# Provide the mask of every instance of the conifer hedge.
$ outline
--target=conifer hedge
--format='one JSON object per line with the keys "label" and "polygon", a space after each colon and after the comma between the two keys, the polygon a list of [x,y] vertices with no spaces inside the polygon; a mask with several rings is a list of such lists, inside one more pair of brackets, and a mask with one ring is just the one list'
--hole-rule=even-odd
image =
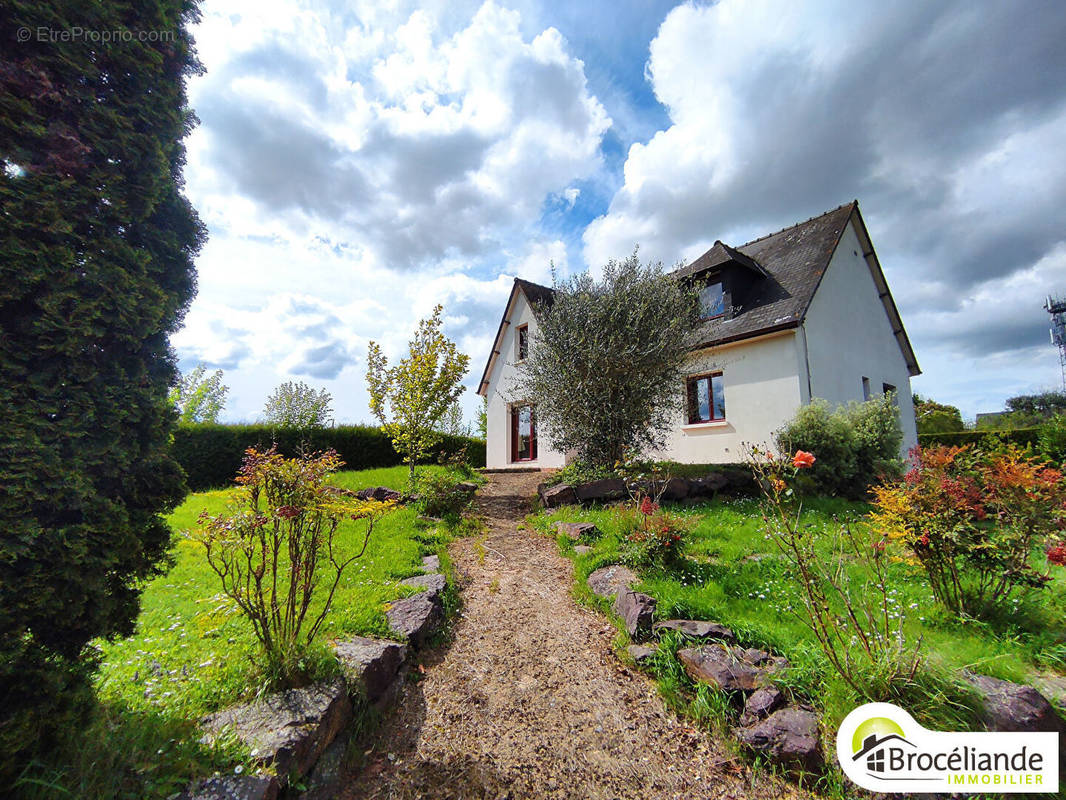
{"label": "conifer hedge", "polygon": [[197,16],[196,0],[141,0],[135,3],[101,3],[78,0],[8,0],[0,5],[0,552],[0,782],[29,750],[47,746],[49,731],[70,725],[70,698],[92,667],[91,639],[131,633],[139,604],[139,587],[164,565],[171,534],[161,515],[178,503],[186,493],[179,468],[167,450],[174,414],[165,401],[176,371],[167,336],[177,329],[196,288],[193,261],[206,231],[181,191],[182,140],[196,121],[185,98],[185,77],[199,69],[186,28]]}
{"label": "conifer hedge", "polygon": [[[244,451],[251,446],[261,450],[277,443],[279,452],[290,457],[302,450],[313,452],[334,448],[345,463],[343,469],[355,470],[396,466],[402,463],[402,456],[396,452],[388,436],[380,428],[367,426],[341,426],[317,429],[279,428],[267,425],[218,425],[199,424],[179,426],[175,432],[171,452],[186,474],[189,487],[194,491],[231,485],[240,466]],[[441,440],[430,450],[435,461],[441,453],[452,456],[466,446],[467,458],[473,466],[485,466],[485,442],[480,440],[441,434]]]}

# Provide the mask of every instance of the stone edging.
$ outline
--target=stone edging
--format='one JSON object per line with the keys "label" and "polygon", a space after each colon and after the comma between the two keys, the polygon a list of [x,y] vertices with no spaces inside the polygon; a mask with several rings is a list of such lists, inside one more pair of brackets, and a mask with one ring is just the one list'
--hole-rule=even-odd
{"label": "stone edging", "polygon": [[[676,656],[691,679],[743,697],[745,705],[732,735],[748,749],[792,771],[819,772],[825,765],[820,744],[820,718],[814,710],[802,705],[789,705],[787,696],[773,684],[773,675],[791,667],[787,659],[762,650],[737,646],[733,631],[717,622],[694,620],[666,620],[653,623],[657,600],[631,589],[640,578],[625,566],[609,565],[593,571],[586,580],[591,592],[604,599],[614,598],[613,611],[622,619],[629,636],[638,641],[670,629],[701,642],[698,646],[678,650]],[[1044,695],[1033,687],[964,672],[960,675],[980,697],[988,731],[1047,731],[1060,733],[1060,763],[1066,764],[1066,722]],[[631,644],[626,650],[638,667],[648,666],[658,651],[658,644]]]}
{"label": "stone edging", "polygon": [[205,745],[230,732],[251,749],[253,758],[264,767],[272,767],[275,774],[213,776],[193,783],[177,800],[276,800],[290,779],[308,778],[299,800],[322,800],[336,796],[348,737],[341,735],[352,721],[354,704],[366,703],[380,711],[394,702],[404,681],[404,667],[411,652],[420,648],[443,621],[443,598],[447,580],[440,572],[439,556],[423,557],[423,574],[400,581],[405,585],[425,590],[393,602],[385,614],[393,631],[403,636],[405,643],[355,636],[336,643],[332,646],[341,668],[342,677],[298,689],[284,691],[216,712],[201,720]]}

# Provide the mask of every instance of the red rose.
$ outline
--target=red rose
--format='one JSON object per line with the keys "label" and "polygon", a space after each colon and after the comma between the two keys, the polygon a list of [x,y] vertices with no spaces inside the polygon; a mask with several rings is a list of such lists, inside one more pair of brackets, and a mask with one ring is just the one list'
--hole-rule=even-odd
{"label": "red rose", "polygon": [[808,452],[800,450],[797,451],[793,458],[793,466],[798,469],[809,468],[815,463],[816,459],[814,455]]}

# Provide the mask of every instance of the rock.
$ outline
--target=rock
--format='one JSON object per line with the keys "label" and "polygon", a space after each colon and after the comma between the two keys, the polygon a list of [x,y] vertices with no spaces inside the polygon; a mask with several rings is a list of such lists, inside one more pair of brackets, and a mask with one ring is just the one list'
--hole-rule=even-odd
{"label": "rock", "polygon": [[592,547],[585,545],[576,545],[574,548],[575,553],[579,555],[584,555],[592,551]]}
{"label": "rock", "polygon": [[408,639],[412,647],[419,647],[436,628],[443,616],[440,601],[432,599],[426,591],[412,596],[394,601],[386,612],[387,619],[392,630]]}
{"label": "rock", "polygon": [[741,726],[746,727],[752,725],[760,720],[765,718],[785,704],[786,698],[780,690],[774,687],[765,687],[757,690],[746,698],[743,711],[739,721]]}
{"label": "rock", "polygon": [[785,767],[810,772],[817,772],[822,766],[819,736],[819,723],[817,715],[810,711],[792,707],[779,710],[752,726],[733,729],[734,734],[739,741],[757,753],[766,756]]}
{"label": "rock", "polygon": [[990,730],[1006,732],[1060,732],[1060,745],[1066,745],[1066,724],[1043,694],[1032,687],[1013,683],[986,676],[965,672],[962,677],[976,689],[982,700],[985,720]]}
{"label": "rock", "polygon": [[269,775],[242,775],[240,776],[212,777],[202,781],[194,787],[178,795],[178,800],[276,800],[279,794],[280,786],[277,779]]}
{"label": "rock", "polygon": [[739,651],[738,656],[744,660],[754,665],[758,666],[771,659],[772,655],[767,651],[755,648],[747,648]]}
{"label": "rock", "polygon": [[345,763],[345,757],[349,742],[349,736],[340,736],[325,750],[311,771],[305,784],[306,788],[299,794],[299,800],[332,800],[340,795],[343,782],[346,776]]}
{"label": "rock", "polygon": [[561,522],[556,522],[555,528],[558,533],[568,536],[571,540],[578,541],[584,539],[588,540],[597,538],[601,535],[599,530],[595,524],[585,522],[581,523]]}
{"label": "rock", "polygon": [[700,497],[711,497],[730,483],[728,477],[720,473],[713,473],[706,476],[689,479],[689,496]]}
{"label": "rock", "polygon": [[605,502],[623,499],[628,495],[625,483],[621,478],[608,478],[581,484],[573,488],[580,503],[599,502]]}
{"label": "rock", "polygon": [[355,493],[356,497],[361,500],[392,501],[400,501],[402,497],[401,493],[386,487],[379,486],[360,490]]}
{"label": "rock", "polygon": [[628,590],[621,590],[617,594],[613,609],[624,621],[627,632],[634,637],[642,636],[650,632],[657,602],[654,598],[648,595]]}
{"label": "rock", "polygon": [[422,567],[425,572],[430,573],[440,572],[440,560],[438,555],[429,555],[422,558]]}
{"label": "rock", "polygon": [[606,598],[613,596],[621,589],[627,589],[636,584],[639,580],[636,574],[626,567],[619,565],[611,565],[597,569],[587,577],[587,585],[596,595]]}
{"label": "rock", "polygon": [[686,671],[693,680],[705,683],[719,690],[751,692],[767,683],[763,671],[736,657],[731,649],[718,645],[705,645],[698,648],[679,649],[676,654]]}
{"label": "rock", "polygon": [[676,477],[672,477],[667,480],[665,485],[662,489],[661,499],[671,501],[679,501],[685,499],[690,493],[689,482],[685,479]]}
{"label": "rock", "polygon": [[632,644],[627,647],[627,651],[629,655],[638,666],[642,666],[648,664],[653,658],[657,651],[657,647],[653,645],[648,645]]}
{"label": "rock", "polygon": [[476,493],[478,486],[477,484],[470,482],[461,482],[455,485],[455,490],[472,495]]}
{"label": "rock", "polygon": [[425,589],[427,594],[435,601],[439,601],[441,595],[446,587],[446,580],[445,576],[439,573],[431,573],[410,577],[402,580],[400,584],[410,587]]}
{"label": "rock", "polygon": [[371,703],[376,703],[386,695],[406,659],[407,646],[397,642],[355,636],[337,643],[332,647],[340,664],[350,695],[361,695]]}
{"label": "rock", "polygon": [[206,733],[203,739],[205,744],[212,744],[224,730],[232,730],[239,740],[255,752],[257,760],[265,765],[273,765],[280,780],[284,781],[292,774],[302,776],[310,769],[323,751],[352,718],[352,708],[344,679],[338,678],[328,682],[268,695],[260,700],[223,710],[205,717],[200,724]]}
{"label": "rock", "polygon": [[653,633],[659,635],[666,630],[673,630],[693,638],[718,640],[731,643],[735,640],[734,632],[729,628],[716,622],[695,620],[675,620],[657,621],[653,627]]}
{"label": "rock", "polygon": [[576,505],[578,502],[577,496],[573,487],[567,484],[560,484],[544,488],[539,492],[543,505],[548,508],[553,508],[566,505]]}

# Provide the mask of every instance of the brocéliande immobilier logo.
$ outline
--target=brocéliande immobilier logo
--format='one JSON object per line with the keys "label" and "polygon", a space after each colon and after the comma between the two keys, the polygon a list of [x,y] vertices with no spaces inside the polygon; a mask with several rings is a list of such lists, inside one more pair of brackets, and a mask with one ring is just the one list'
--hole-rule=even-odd
{"label": "broc\u00e9liande immobilier logo", "polygon": [[1057,793],[1059,784],[1058,733],[941,732],[924,729],[903,709],[888,703],[870,703],[855,709],[844,719],[837,736],[837,757],[847,777],[861,787],[878,792],[940,792]]}

